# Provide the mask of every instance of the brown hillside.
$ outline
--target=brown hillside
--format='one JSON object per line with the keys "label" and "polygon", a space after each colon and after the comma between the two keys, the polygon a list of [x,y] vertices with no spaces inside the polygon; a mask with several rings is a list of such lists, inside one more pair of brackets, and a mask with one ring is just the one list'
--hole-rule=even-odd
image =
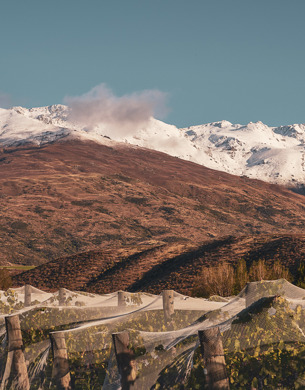
{"label": "brown hillside", "polygon": [[[218,240],[193,250],[168,259],[154,267],[139,280],[127,287],[129,291],[142,291],[159,292],[165,289],[175,289],[179,285],[179,291],[191,295],[196,279],[207,266],[223,261],[230,263],[234,265],[241,259],[245,259],[248,266],[260,259],[265,260],[268,265],[277,260],[288,268],[293,276],[295,275],[300,262],[305,260],[305,235],[275,236],[261,236],[254,236],[230,237],[222,240]],[[102,278],[98,285],[101,286]]]}
{"label": "brown hillside", "polygon": [[108,250],[115,251],[121,248],[133,248],[151,241],[161,244],[170,243],[191,246],[228,235],[253,234],[275,234],[298,233],[305,227],[305,197],[294,193],[285,188],[216,171],[154,151],[124,145],[111,147],[89,142],[76,141],[29,148],[3,150],[0,154],[0,242],[2,249],[0,256],[0,264],[16,263],[23,264],[40,264],[62,257],[82,252]]}
{"label": "brown hillside", "polygon": [[13,277],[15,286],[27,283],[46,290],[53,290],[63,286],[72,290],[83,290],[100,293],[106,293],[122,289],[130,291],[146,291],[158,293],[164,289],[174,289],[187,294],[191,294],[197,277],[204,267],[223,261],[235,263],[243,257],[249,265],[259,259],[265,259],[268,264],[277,259],[285,264],[294,274],[300,262],[305,260],[305,235],[295,235],[279,236],[260,235],[255,236],[227,237],[195,247],[174,243],[173,244],[144,246],[136,251],[127,251],[90,252],[59,259]]}
{"label": "brown hillside", "polygon": [[157,252],[160,246],[148,245],[141,245],[136,249],[92,251],[54,260],[33,269],[29,272],[24,272],[13,277],[15,285],[23,285],[25,282],[45,290],[55,290],[59,287],[64,287],[73,290],[81,290],[89,283],[97,278],[102,274],[117,268],[122,264],[134,261],[150,252],[153,254]]}

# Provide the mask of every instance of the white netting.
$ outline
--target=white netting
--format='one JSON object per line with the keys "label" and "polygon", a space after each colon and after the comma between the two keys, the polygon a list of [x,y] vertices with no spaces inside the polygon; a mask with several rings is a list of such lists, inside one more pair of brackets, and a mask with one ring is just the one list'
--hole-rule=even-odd
{"label": "white netting", "polygon": [[[125,364],[130,371],[126,377],[133,389],[182,389],[195,389],[205,387],[204,362],[199,346],[198,332],[218,327],[221,331],[226,362],[232,388],[303,388],[305,381],[302,367],[305,357],[305,291],[283,280],[248,283],[238,296],[224,299],[215,298],[209,299],[193,298],[171,291],[158,296],[145,293],[127,293],[122,291],[103,295],[72,291],[61,289],[52,295],[29,286],[1,293],[0,356],[2,389],[12,389],[18,386],[18,375],[11,361],[15,350],[11,346],[4,318],[9,314],[13,316],[18,315],[24,347],[23,353],[31,389],[54,389],[66,382],[74,389],[94,389],[101,388],[105,390],[120,389],[125,376],[120,365]],[[119,344],[123,349],[119,352]],[[120,341],[121,336],[125,341]]]}

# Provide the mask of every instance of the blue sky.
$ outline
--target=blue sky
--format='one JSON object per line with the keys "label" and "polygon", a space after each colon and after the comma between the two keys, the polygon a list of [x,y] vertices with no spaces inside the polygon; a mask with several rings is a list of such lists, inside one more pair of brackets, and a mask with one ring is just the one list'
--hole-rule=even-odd
{"label": "blue sky", "polygon": [[225,119],[235,123],[244,123],[261,120],[270,126],[305,122],[305,30],[304,26],[305,0],[108,0],[52,0],[11,0],[1,3],[0,28],[1,45],[0,76],[0,93],[9,97],[13,105],[38,106],[61,103],[66,95],[80,95],[103,82],[118,96],[148,89],[157,89],[168,93],[168,104],[170,111],[164,120],[180,127]]}

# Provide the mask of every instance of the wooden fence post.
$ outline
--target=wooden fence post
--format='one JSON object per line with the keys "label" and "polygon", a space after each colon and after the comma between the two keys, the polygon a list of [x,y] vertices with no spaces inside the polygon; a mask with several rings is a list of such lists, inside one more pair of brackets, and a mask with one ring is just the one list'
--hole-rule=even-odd
{"label": "wooden fence post", "polygon": [[64,288],[59,288],[58,294],[58,298],[59,304],[60,306],[64,306],[66,302],[66,293]]}
{"label": "wooden fence post", "polygon": [[134,383],[136,379],[137,372],[136,371],[134,355],[132,351],[128,348],[129,342],[129,335],[127,331],[112,334],[113,341],[116,358],[119,372],[121,376],[121,382],[122,390],[128,390],[135,389]]}
{"label": "wooden fence post", "polygon": [[8,359],[8,363],[12,365],[12,373],[15,377],[14,380],[18,384],[14,387],[20,390],[29,390],[30,387],[25,358],[23,352],[23,344],[21,331],[19,317],[18,315],[11,316],[5,317],[6,328],[8,344],[8,352],[10,359]]}
{"label": "wooden fence post", "polygon": [[128,304],[126,303],[127,293],[124,291],[118,291],[118,306],[120,307],[125,306]]}
{"label": "wooden fence post", "polygon": [[172,290],[165,290],[162,292],[163,302],[163,309],[164,313],[165,321],[170,321],[171,317],[174,313],[174,291]]}
{"label": "wooden fence post", "polygon": [[30,285],[25,285],[24,292],[24,307],[28,307],[31,306],[31,295],[32,289]]}
{"label": "wooden fence post", "polygon": [[50,338],[52,347],[53,359],[53,367],[52,376],[55,380],[57,387],[57,389],[62,390],[66,390],[71,389],[71,379],[69,369],[68,356],[66,346],[64,332],[55,332],[50,334]]}
{"label": "wooden fence post", "polygon": [[229,381],[227,376],[226,367],[223,348],[222,339],[219,328],[216,327],[198,331],[200,344],[205,367],[207,373],[207,377],[206,375],[208,389],[215,390],[221,390],[230,389],[229,385]]}
{"label": "wooden fence post", "polygon": [[248,282],[245,288],[245,306],[248,307],[254,302],[255,302],[256,298],[255,289],[256,286],[252,283],[252,284]]}

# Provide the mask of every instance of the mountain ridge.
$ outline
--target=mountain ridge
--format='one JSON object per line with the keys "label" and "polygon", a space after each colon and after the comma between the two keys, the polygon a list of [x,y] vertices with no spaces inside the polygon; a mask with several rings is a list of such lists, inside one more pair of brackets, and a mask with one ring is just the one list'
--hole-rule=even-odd
{"label": "mountain ridge", "polygon": [[68,107],[63,105],[54,105],[29,109],[21,107],[14,107],[10,109],[0,109],[0,147],[5,148],[22,146],[29,144],[40,146],[65,140],[90,140],[105,145],[114,145],[124,144],[143,147],[159,151],[215,169],[236,175],[259,179],[268,182],[294,187],[303,187],[305,183],[305,124],[298,124],[275,127],[270,127],[259,121],[255,123],[250,122],[246,125],[233,124],[227,121],[221,121],[179,129],[175,126],[150,118],[144,126],[130,130],[108,128],[106,124],[101,123],[95,126],[89,126],[73,121],[70,116]]}

